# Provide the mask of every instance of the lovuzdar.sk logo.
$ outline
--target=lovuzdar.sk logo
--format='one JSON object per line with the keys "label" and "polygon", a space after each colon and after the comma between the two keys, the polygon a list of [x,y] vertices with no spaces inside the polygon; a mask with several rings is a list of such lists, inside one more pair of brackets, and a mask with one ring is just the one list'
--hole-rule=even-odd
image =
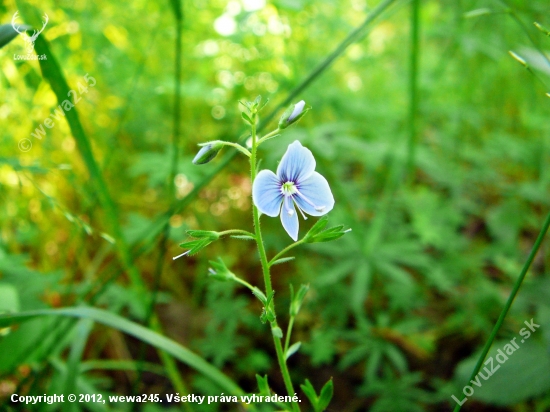
{"label": "lovuzdar.sk logo", "polygon": [[25,55],[14,55],[14,60],[46,60],[47,58],[45,54],[37,56],[33,54],[34,49],[36,40],[38,37],[44,30],[49,20],[48,14],[44,14],[44,19],[42,28],[38,30],[33,29],[32,35],[27,34],[27,26],[16,25],[16,21],[19,16],[18,10],[13,16],[11,23],[14,30],[18,33],[22,35],[25,41],[27,54]]}

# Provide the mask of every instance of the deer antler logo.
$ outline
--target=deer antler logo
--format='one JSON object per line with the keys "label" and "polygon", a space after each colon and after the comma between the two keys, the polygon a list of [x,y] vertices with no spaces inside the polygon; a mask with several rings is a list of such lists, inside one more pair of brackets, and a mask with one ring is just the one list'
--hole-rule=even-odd
{"label": "deer antler logo", "polygon": [[44,30],[49,20],[48,14],[44,14],[44,18],[45,20],[41,29],[39,30],[33,30],[33,34],[31,36],[27,35],[26,30],[21,30],[21,26],[16,25],[15,21],[18,17],[19,13],[18,10],[14,15],[11,23],[14,30],[19,33],[23,35],[26,43],[26,48],[29,55],[34,50],[35,42],[38,37]]}

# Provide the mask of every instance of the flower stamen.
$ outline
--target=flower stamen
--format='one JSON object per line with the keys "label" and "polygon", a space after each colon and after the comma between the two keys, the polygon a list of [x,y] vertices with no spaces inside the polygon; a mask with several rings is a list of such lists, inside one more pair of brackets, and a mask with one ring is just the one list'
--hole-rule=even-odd
{"label": "flower stamen", "polygon": [[297,191],[297,189],[295,183],[291,181],[287,181],[281,185],[281,191],[283,195],[288,196],[295,194]]}
{"label": "flower stamen", "polygon": [[304,212],[296,202],[295,204],[296,206],[300,212],[304,220],[307,220],[308,219]]}
{"label": "flower stamen", "polygon": [[313,207],[316,211],[321,212],[327,207],[323,206],[317,206],[312,202],[305,196],[296,188],[295,191],[296,194],[307,203]]}
{"label": "flower stamen", "polygon": [[294,216],[292,215],[296,212],[291,208],[292,204],[290,203],[289,202],[290,196],[285,196],[284,203],[285,201],[285,206],[287,213],[290,216]]}

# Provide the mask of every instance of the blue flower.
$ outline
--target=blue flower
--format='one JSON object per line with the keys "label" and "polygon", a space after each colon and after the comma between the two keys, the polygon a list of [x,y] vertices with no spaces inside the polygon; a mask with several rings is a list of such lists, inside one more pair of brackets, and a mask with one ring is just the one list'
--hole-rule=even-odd
{"label": "blue flower", "polygon": [[305,220],[305,214],[313,216],[322,216],[329,212],[334,207],[334,199],[326,179],[315,171],[316,162],[310,150],[302,146],[298,140],[290,144],[277,169],[277,174],[267,170],[260,171],[253,182],[252,194],[254,203],[260,212],[274,218],[280,214],[282,225],[293,240],[296,241],[298,237],[299,223],[295,204]]}

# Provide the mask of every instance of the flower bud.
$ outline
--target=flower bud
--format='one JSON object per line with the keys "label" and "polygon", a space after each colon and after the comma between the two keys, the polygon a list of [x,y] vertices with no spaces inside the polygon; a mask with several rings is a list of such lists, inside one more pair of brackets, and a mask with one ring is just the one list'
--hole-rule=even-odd
{"label": "flower bud", "polygon": [[197,165],[209,163],[219,152],[223,148],[223,143],[216,141],[210,142],[204,144],[200,144],[201,148],[193,160],[192,163]]}
{"label": "flower bud", "polygon": [[305,105],[305,101],[303,100],[302,100],[296,104],[295,105],[293,110],[287,121],[288,122],[290,123],[291,122],[303,111]]}
{"label": "flower bud", "polygon": [[211,266],[208,270],[211,277],[217,280],[224,281],[230,280],[234,280],[236,277],[226,266],[223,261],[219,257],[219,261],[209,261]]}
{"label": "flower bud", "polygon": [[288,107],[281,117],[279,123],[279,129],[283,129],[300,120],[311,108],[305,106],[305,102],[306,101],[302,100],[295,104]]}

